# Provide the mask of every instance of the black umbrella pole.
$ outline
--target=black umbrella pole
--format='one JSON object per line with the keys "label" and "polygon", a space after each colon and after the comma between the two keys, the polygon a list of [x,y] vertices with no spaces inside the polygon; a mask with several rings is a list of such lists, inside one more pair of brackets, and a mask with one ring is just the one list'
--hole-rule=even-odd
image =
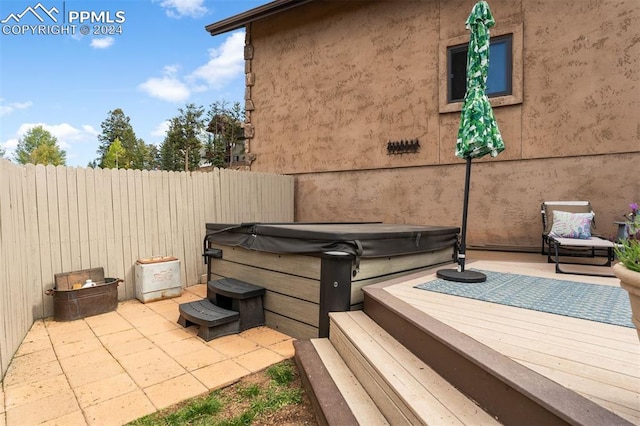
{"label": "black umbrella pole", "polygon": [[480,272],[472,271],[465,271],[466,251],[466,236],[468,209],[470,187],[471,167],[471,157],[468,157],[466,165],[465,184],[464,192],[463,211],[461,237],[460,245],[457,258],[458,266],[458,270],[446,269],[437,271],[437,277],[447,280],[452,281],[470,283],[484,282],[486,280],[486,276]]}
{"label": "black umbrella pole", "polygon": [[465,272],[466,246],[466,238],[467,220],[468,214],[469,192],[470,188],[471,166],[471,159],[469,156],[466,163],[465,186],[464,190],[463,211],[462,219],[461,242],[459,250],[458,256],[459,272]]}

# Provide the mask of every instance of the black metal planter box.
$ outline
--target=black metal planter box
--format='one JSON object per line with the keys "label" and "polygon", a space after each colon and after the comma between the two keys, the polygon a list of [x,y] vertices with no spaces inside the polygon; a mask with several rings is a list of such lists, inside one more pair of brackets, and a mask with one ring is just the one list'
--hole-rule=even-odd
{"label": "black metal planter box", "polygon": [[[104,278],[104,268],[94,268],[74,272],[55,274],[55,288],[46,293],[54,297],[54,320],[59,321],[70,321],[104,313],[115,310],[118,302],[117,286],[123,280],[115,278]],[[87,280],[91,280],[96,286],[81,288]]]}

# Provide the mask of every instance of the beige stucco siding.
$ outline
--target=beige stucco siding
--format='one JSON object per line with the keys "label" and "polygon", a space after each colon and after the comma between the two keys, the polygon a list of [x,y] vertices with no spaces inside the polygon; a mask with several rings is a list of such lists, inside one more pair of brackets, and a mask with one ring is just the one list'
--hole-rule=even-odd
{"label": "beige stucco siding", "polygon": [[523,158],[559,157],[640,150],[640,86],[640,2],[635,0],[590,2],[581,0],[562,2],[548,0],[540,2],[522,1],[526,26],[525,58],[526,72],[522,127],[523,139]]}
{"label": "beige stucco siding", "polygon": [[[598,229],[607,234],[616,234],[615,220],[620,220],[619,210],[627,207],[627,201],[635,191],[635,199],[639,199],[637,175],[640,153],[631,155],[625,154],[584,157],[570,161],[560,158],[521,161],[473,163],[469,209],[467,242],[472,245],[511,248],[539,247],[541,228],[540,204],[542,200],[590,199],[595,210]],[[383,221],[389,223],[403,223],[461,225],[465,167],[444,164],[442,166],[426,167],[300,175],[296,176],[296,217],[308,221],[344,220]],[[632,170],[636,170],[636,180],[619,178]],[[618,200],[615,206],[608,205],[613,200]]]}
{"label": "beige stucco siding", "polygon": [[[256,157],[251,170],[296,174],[296,220],[380,220],[388,222],[452,225],[460,222],[464,173],[463,161],[453,156],[460,112],[440,112],[439,96],[446,87],[442,80],[442,53],[451,41],[468,34],[463,24],[475,1],[464,0],[314,2],[252,23],[247,32],[254,53],[247,67],[253,83],[248,93],[254,108],[247,116],[255,131],[248,148]],[[490,5],[497,23],[491,33],[519,28],[522,44],[513,48],[521,67],[520,100],[493,109],[507,147],[497,158],[474,159],[468,242],[473,245],[537,246],[540,231],[539,204],[544,199],[590,199],[597,210],[599,230],[613,234],[613,220],[618,220],[630,201],[640,201],[638,166],[640,162],[640,31],[640,7],[637,0],[603,1],[491,0]],[[421,149],[415,154],[387,155],[387,142],[419,138]]]}
{"label": "beige stucco siding", "polygon": [[[252,65],[257,81],[251,92],[256,109],[251,119],[259,135],[251,149],[258,157],[254,166],[276,169],[286,173],[292,172],[361,169],[407,165],[439,164],[438,146],[439,119],[431,110],[437,106],[437,51],[438,29],[437,11],[425,15],[425,2],[406,2],[390,16],[386,2],[375,4],[364,2],[318,2],[275,18],[264,28],[256,22],[250,32],[255,49]],[[386,141],[419,138],[423,147],[419,154],[401,159],[386,156]],[[305,21],[306,25],[292,25],[290,19]],[[401,32],[388,30],[396,26],[407,29]],[[426,44],[416,43],[415,39],[426,40]],[[424,15],[420,21],[415,18],[418,13]],[[311,20],[317,14],[323,18]]]}

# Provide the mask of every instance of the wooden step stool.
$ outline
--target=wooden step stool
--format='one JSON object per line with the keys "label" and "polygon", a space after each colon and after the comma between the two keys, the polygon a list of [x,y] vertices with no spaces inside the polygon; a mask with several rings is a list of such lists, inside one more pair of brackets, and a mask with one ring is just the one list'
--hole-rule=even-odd
{"label": "wooden step stool", "polygon": [[263,299],[265,288],[231,278],[225,278],[219,280],[209,281],[207,287],[207,299],[215,305],[222,308],[237,312],[239,313],[239,325],[240,331],[259,326],[264,325],[265,321],[264,316]]}
{"label": "wooden step stool", "polygon": [[238,312],[225,309],[215,305],[206,299],[185,303],[179,305],[180,316],[177,323],[184,327],[198,324],[199,328],[198,336],[204,340],[209,341],[215,338],[230,334],[238,333],[240,330],[240,316]]}

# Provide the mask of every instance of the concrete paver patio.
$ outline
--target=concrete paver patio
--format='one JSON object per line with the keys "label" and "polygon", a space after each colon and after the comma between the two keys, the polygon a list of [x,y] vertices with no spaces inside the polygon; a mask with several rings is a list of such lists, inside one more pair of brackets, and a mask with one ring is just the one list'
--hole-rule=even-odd
{"label": "concrete paver patio", "polygon": [[181,297],[143,304],[137,300],[120,302],[116,311],[69,322],[56,322],[51,318],[35,322],[12,360],[0,390],[0,426],[41,424],[54,425],[119,425],[185,400],[225,386],[294,355],[293,338],[266,327],[259,327],[206,342],[197,337],[197,326],[183,328],[177,324],[178,304],[206,297],[206,285],[198,285],[186,288]]}

